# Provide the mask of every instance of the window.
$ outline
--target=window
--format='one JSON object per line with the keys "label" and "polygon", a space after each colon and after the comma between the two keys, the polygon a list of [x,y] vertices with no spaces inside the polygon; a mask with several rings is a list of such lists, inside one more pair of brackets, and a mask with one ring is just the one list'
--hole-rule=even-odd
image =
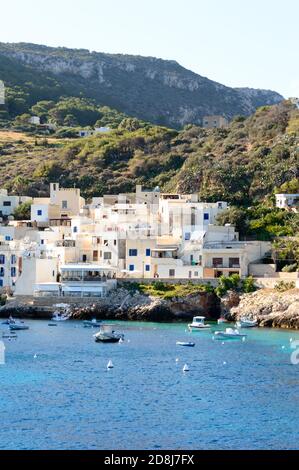
{"label": "window", "polygon": [[118,245],[117,244],[117,240],[114,240],[114,246]]}
{"label": "window", "polygon": [[175,270],[174,269],[170,269],[169,272],[169,277],[175,277]]}
{"label": "window", "polygon": [[17,268],[13,267],[11,269],[11,277],[16,277],[16,269]]}
{"label": "window", "polygon": [[93,252],[93,261],[98,261],[98,252],[99,251],[95,250]]}
{"label": "window", "polygon": [[151,249],[146,249],[146,256],[149,257],[151,256]]}
{"label": "window", "polygon": [[148,272],[150,271],[150,265],[145,265],[145,271]]}
{"label": "window", "polygon": [[239,268],[240,266],[240,259],[238,258],[229,258],[229,267],[232,268]]}
{"label": "window", "polygon": [[4,201],[3,204],[4,207],[10,207],[11,205],[11,201]]}
{"label": "window", "polygon": [[62,201],[62,209],[67,209],[68,205],[66,200]]}
{"label": "window", "polygon": [[78,229],[75,225],[73,228],[73,233],[77,233]]}
{"label": "window", "polygon": [[222,267],[223,265],[223,258],[213,258],[212,263],[213,263],[213,267]]}
{"label": "window", "polygon": [[194,273],[194,277],[198,277],[199,274],[198,271],[195,271]]}
{"label": "window", "polygon": [[137,256],[138,254],[138,250],[136,249],[129,249],[129,256],[130,256],[134,257],[132,256]]}
{"label": "window", "polygon": [[0,287],[3,287],[3,281],[4,280],[0,279]]}
{"label": "window", "polygon": [[0,270],[0,277],[4,277],[5,271],[3,267],[1,267]]}
{"label": "window", "polygon": [[204,220],[207,221],[209,220],[209,213],[204,213]]}
{"label": "window", "polygon": [[11,255],[11,264],[16,264],[17,260],[16,255]]}
{"label": "window", "polygon": [[38,216],[42,216],[42,210],[37,210],[37,214]]}
{"label": "window", "polygon": [[129,265],[129,271],[132,272],[135,270],[135,266],[133,265]]}
{"label": "window", "polygon": [[5,255],[1,254],[0,257],[0,264],[5,264]]}
{"label": "window", "polygon": [[41,245],[44,245],[44,240],[42,238],[41,243]]}
{"label": "window", "polygon": [[5,236],[5,241],[10,241],[11,239],[12,238],[8,235]]}
{"label": "window", "polygon": [[104,252],[104,259],[107,260],[111,260],[112,258],[112,253],[110,252]]}
{"label": "window", "polygon": [[86,262],[87,260],[87,255],[85,254],[83,254],[82,259],[83,262]]}
{"label": "window", "polygon": [[186,233],[185,234],[185,240],[188,241],[191,239],[191,234],[192,233],[188,232]]}

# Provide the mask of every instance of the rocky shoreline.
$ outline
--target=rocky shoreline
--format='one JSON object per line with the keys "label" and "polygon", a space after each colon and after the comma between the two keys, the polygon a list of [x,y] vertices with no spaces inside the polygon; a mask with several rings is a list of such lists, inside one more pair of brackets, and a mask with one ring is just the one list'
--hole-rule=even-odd
{"label": "rocky shoreline", "polygon": [[[220,301],[214,293],[201,292],[183,297],[177,297],[165,300],[158,297],[148,296],[137,291],[131,292],[123,288],[119,288],[106,298],[89,304],[77,302],[70,306],[71,319],[78,320],[90,319],[95,317],[99,319],[140,321],[155,322],[169,322],[190,320],[194,315],[204,315],[207,319],[214,320],[220,317],[221,310],[220,305]],[[0,316],[6,318],[11,315],[17,318],[40,319],[51,319],[54,308],[50,308],[22,304],[15,300],[0,308]]]}
{"label": "rocky shoreline", "polygon": [[228,316],[227,314],[228,319],[235,321],[239,319],[243,316],[251,318],[256,318],[260,327],[270,327],[288,329],[299,329],[299,289],[296,289],[284,292],[280,292],[270,289],[262,289],[250,294],[242,295],[239,300],[239,304],[231,307]]}
{"label": "rocky shoreline", "polygon": [[[299,289],[285,292],[279,292],[269,289],[261,289],[251,294],[242,294],[231,290],[220,300],[213,292],[201,292],[185,296],[168,299],[145,295],[137,291],[131,292],[124,288],[119,288],[111,294],[108,298],[89,303],[77,301],[70,306],[70,318],[74,320],[82,320],[94,318],[101,320],[112,320],[158,322],[181,322],[191,320],[193,316],[204,315],[208,321],[215,320],[222,316],[233,322],[243,317],[256,318],[260,327],[269,327],[291,329],[299,329]],[[38,319],[50,319],[55,308],[26,304],[13,299],[0,309],[0,317],[6,318],[12,315],[17,318]]]}

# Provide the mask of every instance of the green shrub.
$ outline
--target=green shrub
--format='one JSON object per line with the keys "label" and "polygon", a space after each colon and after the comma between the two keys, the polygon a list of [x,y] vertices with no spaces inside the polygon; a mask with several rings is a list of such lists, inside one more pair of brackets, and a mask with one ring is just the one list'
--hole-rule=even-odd
{"label": "green shrub", "polygon": [[289,290],[291,290],[295,288],[295,282],[291,282],[279,281],[274,287],[275,290],[279,292],[285,292]]}

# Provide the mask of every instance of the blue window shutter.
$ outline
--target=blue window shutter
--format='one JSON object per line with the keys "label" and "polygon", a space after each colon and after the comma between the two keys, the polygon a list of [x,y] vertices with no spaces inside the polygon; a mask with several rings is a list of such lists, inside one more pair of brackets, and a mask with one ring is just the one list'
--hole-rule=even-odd
{"label": "blue window shutter", "polygon": [[147,257],[151,256],[151,249],[146,249],[146,255]]}
{"label": "blue window shutter", "polygon": [[204,220],[209,220],[209,213],[204,213]]}
{"label": "blue window shutter", "polygon": [[150,265],[146,265],[145,268],[146,272],[149,272],[150,270]]}
{"label": "blue window shutter", "polygon": [[135,270],[135,266],[134,265],[130,265],[129,267],[129,271],[134,271]]}

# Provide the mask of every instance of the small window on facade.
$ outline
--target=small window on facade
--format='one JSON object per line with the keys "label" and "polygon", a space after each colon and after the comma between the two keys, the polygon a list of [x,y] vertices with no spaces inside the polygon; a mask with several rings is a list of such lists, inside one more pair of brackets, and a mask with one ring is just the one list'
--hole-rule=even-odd
{"label": "small window on facade", "polygon": [[145,265],[145,269],[147,273],[148,272],[150,271],[150,265]]}
{"label": "small window on facade", "polygon": [[169,272],[169,277],[175,277],[175,270],[174,269],[170,269]]}
{"label": "small window on facade", "polygon": [[5,264],[5,255],[0,255],[0,264]]}
{"label": "small window on facade", "polygon": [[11,277],[16,277],[16,269],[17,268],[13,267],[11,269]]}
{"label": "small window on facade", "polygon": [[204,213],[204,219],[205,221],[209,220],[209,214],[208,213]]}
{"label": "small window on facade", "polygon": [[146,249],[146,255],[147,257],[151,256],[151,249]]}
{"label": "small window on facade", "polygon": [[77,233],[78,229],[75,225],[73,228],[73,233]]}
{"label": "small window on facade", "polygon": [[133,256],[131,257],[135,256],[134,257],[138,255],[138,250],[136,249],[129,249],[129,256]]}
{"label": "small window on facade", "polygon": [[62,201],[62,209],[67,209],[68,206],[67,201],[63,200],[65,201]]}
{"label": "small window on facade", "polygon": [[186,234],[185,232],[185,240],[188,241],[191,239],[191,233],[187,232]]}
{"label": "small window on facade", "polygon": [[11,201],[4,201],[3,204],[4,207],[10,207],[11,205]]}
{"label": "small window on facade", "polygon": [[16,264],[17,260],[16,255],[11,255],[11,264]]}
{"label": "small window on facade", "polygon": [[37,214],[38,216],[42,216],[42,210],[37,210]]}
{"label": "small window on facade", "polygon": [[129,265],[129,271],[131,271],[131,272],[135,270],[135,266],[133,265]]}
{"label": "small window on facade", "polygon": [[107,260],[111,260],[112,256],[112,253],[110,252],[105,252],[104,255],[104,259]]}
{"label": "small window on facade", "polygon": [[7,235],[6,237],[5,235],[5,240],[8,241],[12,240],[11,239],[11,237]]}
{"label": "small window on facade", "polygon": [[1,267],[0,270],[0,277],[4,277],[5,271],[3,267]]}

